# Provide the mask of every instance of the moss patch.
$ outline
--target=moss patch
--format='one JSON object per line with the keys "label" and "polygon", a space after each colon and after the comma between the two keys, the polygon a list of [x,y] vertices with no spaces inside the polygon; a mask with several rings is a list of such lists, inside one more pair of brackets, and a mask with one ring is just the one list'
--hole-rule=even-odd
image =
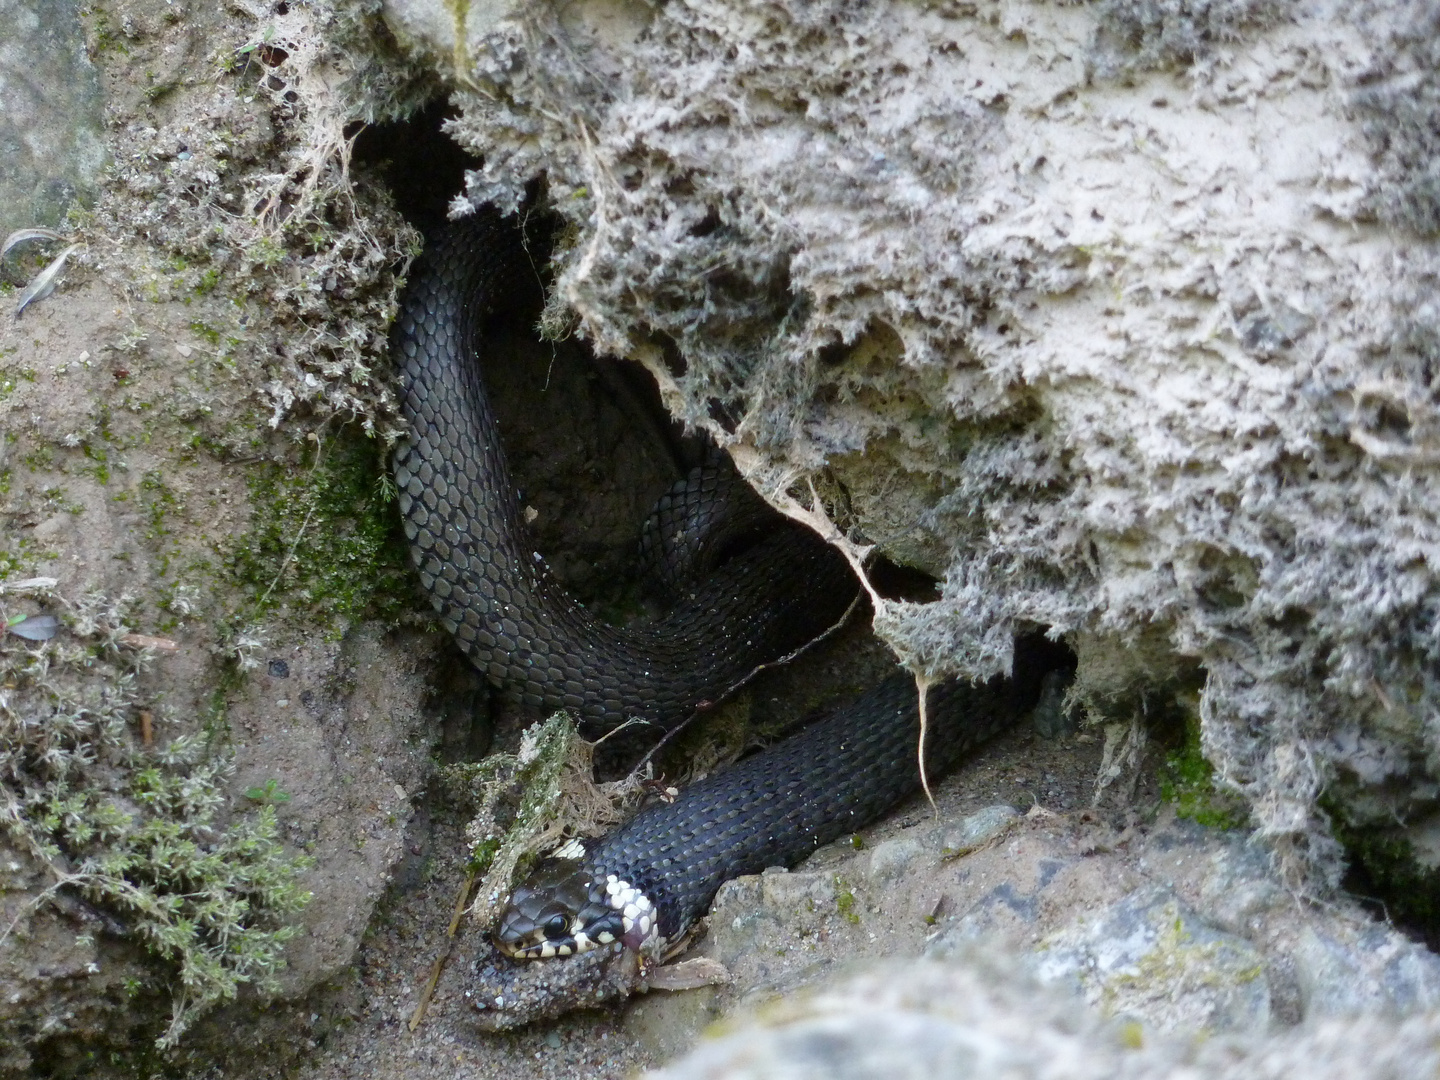
{"label": "moss patch", "polygon": [[1407,839],[1384,827],[1355,826],[1348,823],[1331,800],[1324,805],[1332,815],[1335,833],[1350,860],[1350,868],[1343,885],[1353,894],[1383,902],[1388,918],[1420,935],[1432,949],[1440,945],[1440,869],[1427,869],[1417,861],[1413,847]]}
{"label": "moss patch", "polygon": [[859,925],[860,917],[857,907],[857,899],[846,881],[837,875],[834,879],[834,886],[836,890],[836,909],[839,916],[853,925]]}
{"label": "moss patch", "polygon": [[254,514],[250,531],[239,539],[228,560],[231,578],[249,597],[256,616],[300,608],[333,620],[376,618],[392,621],[415,605],[412,577],[382,444],[351,427],[316,445],[309,468],[298,469],[271,462],[252,467],[247,479]]}
{"label": "moss patch", "polygon": [[1161,768],[1160,783],[1161,798],[1173,805],[1178,816],[1192,820],[1204,826],[1222,829],[1241,829],[1248,823],[1248,816],[1242,799],[1218,790],[1214,782],[1214,769],[1201,752],[1199,723],[1191,722],[1186,725],[1185,741],[1180,747],[1167,755]]}

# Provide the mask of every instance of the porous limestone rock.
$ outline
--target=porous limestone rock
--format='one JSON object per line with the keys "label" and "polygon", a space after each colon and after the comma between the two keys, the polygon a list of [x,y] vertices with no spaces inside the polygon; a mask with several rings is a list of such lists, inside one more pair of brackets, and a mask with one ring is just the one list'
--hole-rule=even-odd
{"label": "porous limestone rock", "polygon": [[572,227],[560,258],[549,323],[650,367],[673,414],[719,437],[769,498],[798,516],[833,519],[856,554],[868,544],[943,579],[932,603],[879,602],[874,626],[912,668],[930,674],[989,675],[1007,664],[1014,629],[1038,622],[1065,636],[1081,657],[1077,694],[1103,720],[1151,713],[1157,702],[1198,690],[1204,749],[1223,782],[1241,793],[1294,880],[1336,881],[1340,860],[1318,797],[1326,787],[1354,823],[1407,816],[1434,797],[1439,762],[1435,474],[1440,448],[1433,373],[1440,351],[1433,132],[1438,103],[1434,7],[1416,0],[1333,2],[1118,0],[1083,6],[996,0],[934,4],[708,0],[469,7],[462,34],[439,0],[387,0],[399,44],[432,61],[456,87],[453,135],[484,160],[469,179],[468,200],[516,207],[535,176]]}

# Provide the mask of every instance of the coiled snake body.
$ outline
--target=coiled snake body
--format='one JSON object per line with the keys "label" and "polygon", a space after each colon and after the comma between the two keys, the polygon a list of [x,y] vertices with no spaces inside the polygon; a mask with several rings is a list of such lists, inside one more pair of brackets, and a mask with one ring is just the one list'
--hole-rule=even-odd
{"label": "coiled snake body", "polygon": [[[441,620],[477,668],[536,708],[568,708],[592,730],[607,730],[632,716],[671,729],[704,702],[719,700],[759,664],[792,651],[838,620],[855,593],[855,583],[839,554],[788,522],[722,564],[664,619],[637,629],[617,629],[595,619],[560,588],[531,548],[475,354],[485,348],[484,321],[535,277],[519,231],[484,209],[431,240],[411,276],[392,340],[410,434],[394,455],[394,473],[411,554]],[[776,864],[792,864],[819,845],[872,821],[916,788],[918,721],[913,682],[902,676],[887,681],[852,706],[780,745],[691,787],[673,804],[652,807],[604,840],[570,846],[570,860],[551,861],[515,893],[496,940],[511,956],[538,957],[631,947],[666,952],[687,933],[725,879]],[[932,776],[1026,706],[1012,685],[996,682],[980,688],[948,684],[931,692],[928,766]],[[556,1011],[551,1002],[513,1022]]]}
{"label": "coiled snake body", "polygon": [[569,709],[593,730],[607,730],[632,717],[670,728],[684,720],[701,703],[718,701],[759,664],[791,652],[840,618],[856,587],[842,557],[795,526],[784,525],[723,564],[663,619],[641,628],[618,629],[596,619],[560,588],[530,544],[475,354],[485,348],[484,319],[535,282],[519,231],[484,211],[456,223],[427,246],[412,275],[395,328],[393,344],[410,436],[396,450],[393,465],[411,555],[442,622],[476,666],[496,684],[511,687],[531,708]]}

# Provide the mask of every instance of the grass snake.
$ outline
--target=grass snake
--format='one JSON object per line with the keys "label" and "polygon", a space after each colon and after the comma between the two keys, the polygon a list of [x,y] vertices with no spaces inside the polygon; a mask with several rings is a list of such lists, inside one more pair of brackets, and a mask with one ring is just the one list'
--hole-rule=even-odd
{"label": "grass snake", "polygon": [[[411,274],[391,341],[409,434],[396,451],[393,468],[412,558],[441,621],[477,669],[536,709],[569,708],[591,732],[608,730],[634,716],[668,731],[739,684],[756,666],[792,651],[835,622],[855,594],[855,582],[837,552],[789,522],[747,540],[702,581],[677,587],[680,598],[667,616],[641,627],[617,628],[597,620],[562,589],[532,548],[477,359],[487,348],[485,321],[536,288],[536,272],[522,232],[487,208],[431,237]],[[688,788],[674,803],[651,806],[606,838],[568,846],[569,859],[549,860],[514,895],[496,938],[509,956],[538,957],[590,952],[590,965],[642,950],[669,953],[689,932],[725,879],[779,864],[791,865],[822,844],[871,822],[917,789],[915,683],[902,675],[887,680],[859,700],[786,741]],[[1032,704],[1039,682],[997,681],[977,687],[948,682],[930,692],[927,765],[932,777]],[[534,991],[551,985],[549,974],[530,977],[532,1001],[524,1008],[526,974],[494,969],[509,990],[476,993],[498,1028],[557,1012],[565,996]]]}

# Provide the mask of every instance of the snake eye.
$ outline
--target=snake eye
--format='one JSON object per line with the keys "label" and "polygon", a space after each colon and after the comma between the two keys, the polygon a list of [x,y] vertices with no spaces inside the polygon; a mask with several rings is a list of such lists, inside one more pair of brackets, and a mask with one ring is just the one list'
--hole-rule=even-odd
{"label": "snake eye", "polygon": [[548,939],[554,939],[567,936],[569,928],[569,920],[563,914],[556,914],[546,921],[543,930]]}

